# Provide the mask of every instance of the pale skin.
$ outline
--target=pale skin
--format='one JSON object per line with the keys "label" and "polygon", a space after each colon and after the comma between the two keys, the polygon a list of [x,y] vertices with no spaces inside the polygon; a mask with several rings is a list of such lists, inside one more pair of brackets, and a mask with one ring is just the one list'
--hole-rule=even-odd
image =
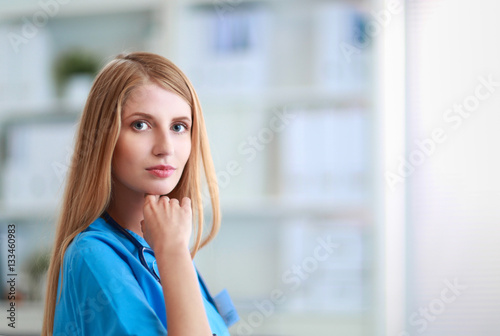
{"label": "pale skin", "polygon": [[[112,199],[107,211],[120,225],[144,237],[155,253],[159,270],[166,307],[168,331],[171,336],[198,335],[212,335],[204,307],[197,277],[189,251],[189,241],[192,229],[192,215],[191,200],[185,196],[181,201],[160,195],[168,195],[175,187],[179,181],[191,150],[191,107],[179,96],[154,84],[147,84],[135,90],[129,98],[122,111],[122,126],[113,157],[113,192]],[[174,169],[174,173],[167,177],[157,176],[147,169],[159,165],[171,165]]]}

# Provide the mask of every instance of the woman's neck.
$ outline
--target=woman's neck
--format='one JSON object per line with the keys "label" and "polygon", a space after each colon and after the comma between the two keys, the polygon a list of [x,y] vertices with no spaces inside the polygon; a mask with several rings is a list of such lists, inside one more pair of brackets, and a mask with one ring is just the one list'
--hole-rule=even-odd
{"label": "woman's neck", "polygon": [[107,209],[108,214],[121,226],[134,232],[141,236],[142,236],[141,224],[140,223],[143,219],[143,213],[144,195],[139,193],[131,193],[129,189],[121,188],[120,183],[113,183],[113,190],[110,204]]}

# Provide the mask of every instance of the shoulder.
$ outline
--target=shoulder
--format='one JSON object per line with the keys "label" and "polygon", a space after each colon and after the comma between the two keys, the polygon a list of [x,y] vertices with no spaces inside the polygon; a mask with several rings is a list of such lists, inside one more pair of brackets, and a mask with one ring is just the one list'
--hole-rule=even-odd
{"label": "shoulder", "polygon": [[73,251],[71,250],[84,251],[90,249],[95,249],[104,248],[118,244],[120,241],[117,237],[112,228],[101,218],[97,218],[89,227],[77,235],[73,240],[68,247],[68,252]]}
{"label": "shoulder", "polygon": [[[152,335],[165,335],[166,331],[156,312],[148,302],[142,285],[135,276],[132,264],[136,262],[134,257],[110,226],[101,219],[97,219],[85,230],[76,236],[66,250],[59,285],[61,296],[56,308],[56,313],[54,321],[54,334],[65,331],[69,322],[78,335],[139,335],[143,335],[145,331]],[[144,325],[148,325],[148,331],[144,330]],[[136,315],[140,318],[129,318]]]}
{"label": "shoulder", "polygon": [[64,257],[65,262],[72,263],[85,260],[102,259],[103,256],[110,257],[114,255],[118,256],[126,251],[126,248],[114,232],[114,231],[102,218],[98,218],[86,229],[77,235],[70,244],[69,244]]}
{"label": "shoulder", "polygon": [[130,261],[133,257],[129,250],[115,233],[113,228],[110,227],[102,218],[98,218],[85,230],[78,234],[69,245],[64,255],[63,269],[63,273],[78,282],[82,283],[82,280],[93,282],[108,282],[110,277],[119,278],[130,278]]}

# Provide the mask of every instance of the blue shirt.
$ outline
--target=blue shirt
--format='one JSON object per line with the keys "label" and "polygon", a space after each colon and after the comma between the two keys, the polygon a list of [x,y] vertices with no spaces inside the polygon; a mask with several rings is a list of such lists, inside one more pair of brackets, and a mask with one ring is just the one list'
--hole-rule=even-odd
{"label": "blue shirt", "polygon": [[[167,335],[167,327],[164,297],[161,285],[139,261],[137,247],[102,218],[97,218],[86,230],[76,236],[66,250],[59,280],[60,297],[56,303],[53,336],[72,335],[155,335]],[[208,299],[208,295],[200,283],[205,309],[212,332],[218,336],[229,336],[228,330],[222,318],[214,306]],[[142,245],[150,247],[143,238],[129,230],[129,231]],[[151,255],[146,253],[146,258],[155,258]]]}

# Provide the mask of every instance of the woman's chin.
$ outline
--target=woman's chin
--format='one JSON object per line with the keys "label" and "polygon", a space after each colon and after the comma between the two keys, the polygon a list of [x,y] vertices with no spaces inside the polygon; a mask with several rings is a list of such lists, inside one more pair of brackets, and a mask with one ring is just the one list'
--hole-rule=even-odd
{"label": "woman's chin", "polygon": [[146,190],[145,194],[154,195],[167,195],[173,190],[170,188],[160,188],[156,187],[158,188],[150,188],[146,189]]}

